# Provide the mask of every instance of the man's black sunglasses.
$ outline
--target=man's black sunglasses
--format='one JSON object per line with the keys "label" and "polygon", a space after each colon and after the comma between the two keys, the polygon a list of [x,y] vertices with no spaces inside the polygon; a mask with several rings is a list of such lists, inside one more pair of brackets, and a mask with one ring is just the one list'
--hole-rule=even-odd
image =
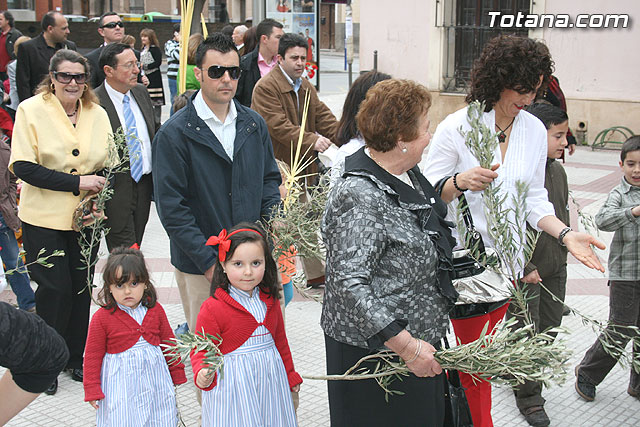
{"label": "man's black sunglasses", "polygon": [[218,79],[222,77],[226,73],[224,72],[229,72],[229,77],[234,80],[239,80],[241,73],[241,69],[237,66],[229,67],[219,66],[213,65],[208,68],[208,76],[212,79]]}
{"label": "man's black sunglasses", "polygon": [[117,21],[115,22],[111,22],[103,25],[99,28],[106,28],[113,29],[117,26],[119,26],[121,28],[125,27],[124,26],[124,23],[121,21]]}
{"label": "man's black sunglasses", "polygon": [[69,84],[73,79],[78,84],[84,84],[87,79],[87,73],[77,74],[53,71],[53,75],[57,81],[63,84]]}

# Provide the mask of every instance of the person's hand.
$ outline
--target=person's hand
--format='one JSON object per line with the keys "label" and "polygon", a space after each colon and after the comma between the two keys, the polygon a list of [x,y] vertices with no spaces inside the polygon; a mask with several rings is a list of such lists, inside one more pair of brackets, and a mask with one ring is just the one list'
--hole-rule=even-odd
{"label": "person's hand", "polygon": [[145,75],[144,74],[141,78],[141,81],[144,86],[148,86],[150,82],[149,81],[148,77]]}
{"label": "person's hand", "polygon": [[292,392],[297,392],[295,393],[299,392],[300,388],[300,387],[299,383],[298,385],[293,386],[291,389]]}
{"label": "person's hand", "polygon": [[414,361],[406,363],[407,368],[418,377],[432,377],[442,373],[442,366],[435,360],[434,355],[436,350],[432,345],[425,341],[414,339],[415,344],[409,346],[411,349],[407,349],[407,353],[412,349],[411,356],[407,358],[403,357],[406,360],[411,360],[415,355],[419,340],[421,344],[420,352],[418,356]]}
{"label": "person's hand", "polygon": [[574,231],[570,231],[564,236],[563,241],[570,253],[579,261],[587,267],[603,272],[605,271],[598,257],[591,248],[592,245],[600,249],[605,249],[605,245],[594,237],[586,233]]}
{"label": "person's hand", "polygon": [[97,175],[82,175],[80,177],[79,190],[84,190],[96,193],[102,190],[105,184],[106,180],[105,178]]}
{"label": "person's hand", "polygon": [[3,101],[4,103],[8,103],[10,101],[10,97],[9,94],[5,93],[3,95]]}
{"label": "person's hand", "polygon": [[91,213],[82,217],[83,223],[84,226],[91,225],[95,220],[100,219],[106,220],[107,216],[105,214],[102,210],[98,211],[95,201],[92,205]]}
{"label": "person's hand", "polygon": [[542,281],[537,269],[536,269],[524,276],[521,280],[523,283],[534,284],[539,283]]}
{"label": "person's hand", "polygon": [[203,389],[209,387],[212,383],[214,378],[215,372],[214,370],[207,368],[202,368],[198,373],[196,380],[196,385]]}
{"label": "person's hand", "polygon": [[632,215],[634,215],[636,217],[640,216],[640,205],[636,206],[637,207],[632,208]]}
{"label": "person's hand", "polygon": [[204,275],[206,279],[209,283],[211,283],[213,278],[213,273],[215,264],[208,269],[204,273]]}
{"label": "person's hand", "polygon": [[483,168],[479,166],[458,174],[456,178],[456,182],[460,188],[472,191],[484,191],[492,181],[496,179],[499,175],[495,171],[499,168],[500,164],[493,164],[490,169]]}
{"label": "person's hand", "polygon": [[325,137],[321,136],[319,136],[314,146],[314,150],[319,152],[323,152],[329,148],[332,144],[331,140]]}
{"label": "person's hand", "polygon": [[97,404],[98,400],[92,400],[88,402],[93,408],[97,410],[99,407],[98,402]]}
{"label": "person's hand", "polygon": [[567,147],[569,155],[573,155],[576,149],[576,144],[569,144]]}

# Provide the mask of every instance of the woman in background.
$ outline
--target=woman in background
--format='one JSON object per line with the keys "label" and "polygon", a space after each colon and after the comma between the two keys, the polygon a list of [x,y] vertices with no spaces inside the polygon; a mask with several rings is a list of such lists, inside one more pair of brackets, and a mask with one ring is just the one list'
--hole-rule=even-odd
{"label": "woman in background", "polygon": [[165,103],[162,76],[160,69],[162,61],[162,50],[158,47],[159,43],[155,31],[151,29],[145,28],[140,32],[140,36],[142,45],[142,49],[140,56],[141,67],[144,74],[149,80],[148,91],[154,106],[155,122],[161,124],[161,108]]}

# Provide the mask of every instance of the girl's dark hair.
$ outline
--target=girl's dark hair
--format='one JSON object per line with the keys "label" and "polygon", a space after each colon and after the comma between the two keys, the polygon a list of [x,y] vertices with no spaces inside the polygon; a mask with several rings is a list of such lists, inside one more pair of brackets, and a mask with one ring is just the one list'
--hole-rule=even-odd
{"label": "girl's dark hair", "polygon": [[547,130],[556,125],[566,122],[568,118],[567,114],[560,108],[546,102],[537,102],[526,107],[526,111],[527,111],[541,120]]}
{"label": "girl's dark hair", "polygon": [[257,31],[257,27],[251,27],[245,32],[243,37],[244,47],[245,48],[244,53],[245,55],[253,51],[258,45]]}
{"label": "girl's dark hair", "polygon": [[546,88],[553,70],[553,61],[546,45],[541,42],[525,37],[510,35],[501,35],[490,40],[485,46],[480,56],[474,63],[471,75],[471,84],[470,91],[466,98],[467,104],[475,101],[486,102],[485,112],[490,111],[499,99],[503,90],[511,89],[521,93],[527,93],[535,91],[542,75],[543,79],[541,88]]}
{"label": "girl's dark hair", "polygon": [[[263,246],[265,261],[265,270],[263,279],[259,286],[261,290],[277,299],[279,298],[278,279],[278,270],[271,253],[270,246],[266,238],[266,233],[262,227],[255,223],[242,222],[227,231],[230,235],[233,231],[244,228],[257,231],[258,233],[251,231],[243,231],[233,235],[229,239],[231,242],[230,248],[226,255],[227,260],[231,259],[237,247],[243,243],[254,242],[258,242]],[[215,298],[215,292],[217,288],[221,288],[228,293],[230,284],[228,277],[223,271],[223,267],[218,258],[214,267],[210,295]]]}
{"label": "girl's dark hair", "polygon": [[384,80],[391,79],[390,75],[373,70],[363,74],[355,80],[346,97],[342,112],[342,116],[337,126],[336,137],[335,142],[337,146],[341,146],[347,143],[352,139],[358,136],[359,132],[355,118],[359,110],[360,105],[365,98],[368,90],[377,83]]}
{"label": "girl's dark hair", "polygon": [[107,260],[103,273],[103,286],[98,295],[98,302],[104,308],[116,310],[117,304],[109,289],[111,285],[127,283],[132,277],[135,282],[144,283],[145,287],[141,303],[148,308],[154,307],[157,301],[157,294],[149,275],[142,252],[139,250],[123,247],[117,247],[112,250]]}
{"label": "girl's dark hair", "polygon": [[640,135],[634,135],[629,138],[623,143],[621,151],[621,161],[624,162],[628,153],[635,151],[640,151]]}

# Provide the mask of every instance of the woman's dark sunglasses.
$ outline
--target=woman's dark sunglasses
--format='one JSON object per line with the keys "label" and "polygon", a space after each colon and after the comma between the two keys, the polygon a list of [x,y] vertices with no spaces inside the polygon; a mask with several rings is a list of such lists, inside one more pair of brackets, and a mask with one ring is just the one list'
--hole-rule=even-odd
{"label": "woman's dark sunglasses", "polygon": [[208,68],[208,76],[212,79],[218,79],[222,77],[228,70],[229,74],[229,77],[234,80],[238,80],[241,74],[241,69],[237,66],[231,67],[217,66],[215,65]]}
{"label": "woman's dark sunglasses", "polygon": [[66,84],[70,83],[72,79],[78,84],[84,84],[87,79],[87,74],[83,73],[84,74],[74,74],[63,72],[59,72],[55,71],[53,74],[55,78],[59,83]]}
{"label": "woman's dark sunglasses", "polygon": [[102,25],[101,28],[106,28],[113,29],[117,26],[118,26],[123,29],[124,25],[122,21],[115,21],[117,22],[112,22]]}

